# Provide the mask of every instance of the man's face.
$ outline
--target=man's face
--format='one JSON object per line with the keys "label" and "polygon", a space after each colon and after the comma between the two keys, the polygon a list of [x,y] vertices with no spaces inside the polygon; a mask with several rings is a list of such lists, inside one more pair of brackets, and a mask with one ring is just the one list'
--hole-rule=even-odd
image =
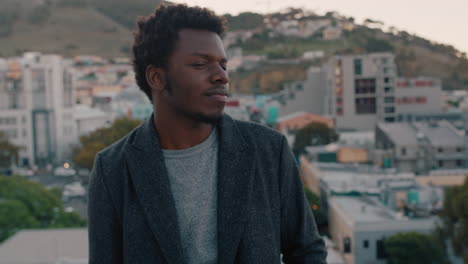
{"label": "man's face", "polygon": [[226,69],[227,63],[226,55],[221,40],[217,34],[209,31],[203,30],[184,29],[179,32],[179,37],[175,49],[169,58],[165,76],[166,80],[165,90],[160,99],[160,103],[164,103],[170,111],[189,119],[208,123],[215,123],[222,117],[225,104],[227,100],[228,84],[229,81]]}

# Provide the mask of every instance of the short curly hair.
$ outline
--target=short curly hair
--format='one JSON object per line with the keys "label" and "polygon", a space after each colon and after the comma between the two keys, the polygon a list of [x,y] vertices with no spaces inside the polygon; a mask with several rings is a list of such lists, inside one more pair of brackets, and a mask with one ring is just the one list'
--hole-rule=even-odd
{"label": "short curly hair", "polygon": [[173,51],[178,37],[178,32],[183,29],[196,29],[207,30],[216,33],[221,37],[224,33],[225,29],[225,19],[217,15],[212,11],[205,8],[195,7],[189,7],[186,5],[178,4],[176,5],[162,5],[154,11],[154,13],[147,17],[139,17],[137,21],[137,27],[134,33],[134,41],[132,49],[133,61],[133,67],[137,84],[140,88],[148,97],[152,102],[152,97],[151,88],[146,79],[146,69],[148,65],[152,65],[156,67],[166,67],[169,57]]}

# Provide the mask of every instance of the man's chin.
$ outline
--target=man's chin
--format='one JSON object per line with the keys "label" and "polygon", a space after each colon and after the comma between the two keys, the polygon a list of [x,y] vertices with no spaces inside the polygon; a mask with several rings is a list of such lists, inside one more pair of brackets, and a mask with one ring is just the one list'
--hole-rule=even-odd
{"label": "man's chin", "polygon": [[200,122],[214,125],[218,124],[221,120],[224,114],[222,113],[218,114],[214,114],[210,115],[204,114],[198,114],[197,117],[198,121],[200,121]]}

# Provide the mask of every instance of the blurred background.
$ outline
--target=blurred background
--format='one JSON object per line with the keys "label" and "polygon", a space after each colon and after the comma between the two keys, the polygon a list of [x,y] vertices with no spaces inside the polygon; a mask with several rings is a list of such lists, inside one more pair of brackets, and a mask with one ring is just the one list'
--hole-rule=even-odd
{"label": "blurred background", "polygon": [[[222,39],[229,59],[228,67],[231,94],[224,111],[236,119],[261,123],[286,135],[299,165],[307,196],[321,233],[327,242],[329,264],[406,263],[468,263],[468,66],[468,37],[466,33],[468,2],[464,0],[430,1],[340,1],[262,0],[226,2],[210,0],[173,1],[206,7],[225,17],[228,29]],[[162,2],[151,0],[0,0],[0,264],[87,263],[87,186],[96,153],[127,134],[152,114],[153,106],[136,84],[131,63],[132,34],[137,16],[147,16]]]}

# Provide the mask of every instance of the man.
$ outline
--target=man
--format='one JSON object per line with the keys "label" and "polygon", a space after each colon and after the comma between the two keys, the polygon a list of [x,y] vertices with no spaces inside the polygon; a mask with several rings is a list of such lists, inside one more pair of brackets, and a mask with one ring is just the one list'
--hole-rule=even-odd
{"label": "man", "polygon": [[305,199],[296,164],[284,137],[271,129],[253,123],[236,121],[223,113],[228,91],[227,59],[220,37],[223,33],[223,20],[205,9],[176,5],[158,8],[153,15],[139,21],[133,48],[134,66],[137,83],[154,103],[154,115],[131,133],[97,155],[89,186],[89,239],[91,264],[120,263],[280,263],[280,253],[285,263],[325,263],[326,254],[323,241],[317,231],[313,217]]}

